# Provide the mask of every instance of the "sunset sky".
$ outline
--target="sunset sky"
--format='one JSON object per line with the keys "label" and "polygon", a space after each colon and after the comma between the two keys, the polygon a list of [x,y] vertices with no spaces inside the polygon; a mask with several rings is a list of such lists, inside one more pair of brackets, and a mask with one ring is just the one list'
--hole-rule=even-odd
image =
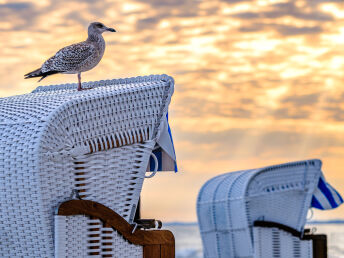
{"label": "sunset sky", "polygon": [[[175,78],[175,91],[170,108],[170,119],[178,161],[179,173],[163,173],[145,182],[143,192],[143,216],[167,221],[196,221],[196,198],[199,190],[206,180],[221,173],[316,157],[323,161],[323,170],[326,178],[344,197],[344,1],[299,0],[291,1],[278,0],[262,1],[229,0],[225,1],[178,0],[120,1],[80,1],[66,0],[14,1],[0,0],[0,97],[27,93],[41,85],[77,82],[77,75],[52,75],[38,84],[36,79],[24,80],[22,75],[37,68],[60,48],[86,39],[88,23],[98,21],[116,29],[117,33],[103,33],[107,46],[103,59],[96,68],[82,75],[83,81],[106,79],[165,73]],[[318,219],[344,218],[344,206],[333,211],[316,211],[313,218]]]}

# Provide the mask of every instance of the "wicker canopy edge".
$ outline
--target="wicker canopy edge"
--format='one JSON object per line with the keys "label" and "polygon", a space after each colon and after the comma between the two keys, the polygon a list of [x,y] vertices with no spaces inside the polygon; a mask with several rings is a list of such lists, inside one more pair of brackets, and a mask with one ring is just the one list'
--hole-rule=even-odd
{"label": "wicker canopy edge", "polygon": [[[41,135],[46,135],[46,131],[52,126],[57,127],[57,123],[62,124],[71,118],[82,127],[84,131],[88,130],[89,134],[84,134],[77,132],[78,135],[69,135],[70,144],[69,148],[75,148],[76,155],[79,152],[85,153],[96,151],[105,148],[109,145],[116,147],[159,137],[163,126],[162,119],[166,114],[174,88],[174,81],[172,77],[165,75],[153,75],[147,76],[121,79],[107,80],[102,81],[85,83],[87,88],[92,87],[92,89],[79,92],[75,91],[76,84],[69,84],[45,86],[40,86],[30,94],[27,94],[0,99],[0,125],[4,126],[12,124],[34,123],[39,125]],[[103,114],[114,117],[113,121],[99,120],[100,115],[95,113],[104,106],[103,103],[105,98],[112,98],[113,107],[107,110],[108,114]],[[146,109],[153,105],[159,106],[160,110],[152,110],[155,116],[154,120],[155,124],[149,124],[145,118],[147,115]],[[111,127],[94,129],[89,127],[94,117],[95,124],[100,126],[105,124],[114,123],[118,124],[115,129]],[[143,93],[147,99],[159,94],[153,102],[137,104],[141,101]],[[125,101],[131,102],[132,106],[129,110],[123,110],[121,104]],[[69,125],[63,125],[69,131],[72,122],[68,121]],[[91,106],[87,105],[91,101],[96,102]],[[127,94],[129,96],[124,100],[123,94]],[[139,116],[141,116],[139,121],[133,121]],[[87,108],[81,108],[81,106],[86,104]],[[66,135],[71,134],[68,132],[62,132]],[[105,140],[106,136],[113,136]],[[93,139],[92,143],[88,142]],[[160,105],[163,103],[167,105]]]}
{"label": "wicker canopy edge", "polygon": [[[156,165],[152,157],[147,170],[152,172],[157,165],[158,167],[158,171],[178,171],[172,135],[168,121],[168,115],[167,119],[163,121],[157,129],[158,136],[157,139],[157,145],[154,149],[154,154],[157,158],[157,163]],[[174,85],[174,78],[165,74],[160,75],[138,76],[137,77],[105,80],[82,83],[85,89],[104,87],[111,85],[115,85],[119,90],[127,85],[132,85],[144,83],[148,84],[153,82],[162,81]],[[46,86],[39,86],[31,93],[69,90],[77,88],[77,83],[72,84],[52,85]],[[121,146],[131,142],[126,141],[119,143],[116,138],[114,144],[107,139],[106,141],[106,145],[113,146]],[[74,149],[77,152],[93,152],[94,147],[84,149],[83,147]],[[143,139],[142,134],[134,136],[134,141],[140,141]],[[99,145],[97,149],[103,149]]]}
{"label": "wicker canopy edge", "polygon": [[[165,81],[174,84],[174,78],[165,74],[160,74],[162,75],[154,75],[140,76],[124,78],[112,79],[84,82],[83,83],[82,82],[83,88],[88,89],[100,87],[104,86],[115,85],[140,83],[144,82]],[[69,83],[65,84],[51,85],[43,86],[39,86],[31,92],[34,93],[50,91],[64,90],[77,89],[77,83]]]}

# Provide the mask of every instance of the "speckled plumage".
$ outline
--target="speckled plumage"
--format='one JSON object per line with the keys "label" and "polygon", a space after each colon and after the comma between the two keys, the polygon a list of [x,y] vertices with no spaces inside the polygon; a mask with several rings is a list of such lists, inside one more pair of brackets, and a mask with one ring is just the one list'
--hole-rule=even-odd
{"label": "speckled plumage", "polygon": [[87,40],[82,42],[78,43],[65,47],[60,50],[53,56],[43,63],[43,65],[38,69],[32,72],[25,75],[25,79],[36,77],[41,77],[40,81],[41,80],[50,75],[58,73],[74,74],[78,74],[79,84],[78,90],[81,90],[81,78],[80,74],[93,68],[99,63],[103,56],[105,49],[105,42],[102,33],[105,31],[110,31],[115,32],[115,29],[109,28],[98,22],[94,22],[89,25],[88,30],[88,36]]}

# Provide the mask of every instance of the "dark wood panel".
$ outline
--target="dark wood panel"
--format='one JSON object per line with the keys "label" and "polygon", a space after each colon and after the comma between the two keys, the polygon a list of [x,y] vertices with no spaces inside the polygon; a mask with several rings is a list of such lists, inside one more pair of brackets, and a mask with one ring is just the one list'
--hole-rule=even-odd
{"label": "dark wood panel", "polygon": [[71,215],[86,215],[99,218],[105,225],[110,226],[121,234],[126,239],[133,244],[145,246],[146,245],[175,245],[175,241],[172,232],[165,230],[136,230],[132,235],[133,227],[127,221],[118,214],[112,210],[105,206],[99,203],[87,200],[71,200],[63,203],[59,206],[58,211],[58,215],[68,216]]}
{"label": "dark wood panel", "polygon": [[164,258],[175,258],[175,247],[174,245],[170,245],[164,244],[165,245],[161,245],[161,256],[159,257]]}
{"label": "dark wood panel", "polygon": [[145,245],[143,249],[143,258],[162,258],[161,254],[160,245]]}
{"label": "dark wood panel", "polygon": [[327,252],[327,236],[322,234],[318,234],[320,235],[311,235],[311,238],[313,242],[313,258],[326,258],[328,257]]}

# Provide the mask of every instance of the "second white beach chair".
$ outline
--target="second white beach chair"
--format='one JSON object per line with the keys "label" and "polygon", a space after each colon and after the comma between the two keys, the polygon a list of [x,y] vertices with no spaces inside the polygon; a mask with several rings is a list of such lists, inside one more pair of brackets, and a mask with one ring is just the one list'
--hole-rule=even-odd
{"label": "second white beach chair", "polygon": [[303,237],[307,213],[309,209],[320,178],[322,174],[320,160],[305,160],[257,169],[234,172],[220,175],[209,180],[200,190],[197,202],[197,212],[204,250],[204,256],[208,258],[230,257],[265,257],[312,257],[312,240]]}

